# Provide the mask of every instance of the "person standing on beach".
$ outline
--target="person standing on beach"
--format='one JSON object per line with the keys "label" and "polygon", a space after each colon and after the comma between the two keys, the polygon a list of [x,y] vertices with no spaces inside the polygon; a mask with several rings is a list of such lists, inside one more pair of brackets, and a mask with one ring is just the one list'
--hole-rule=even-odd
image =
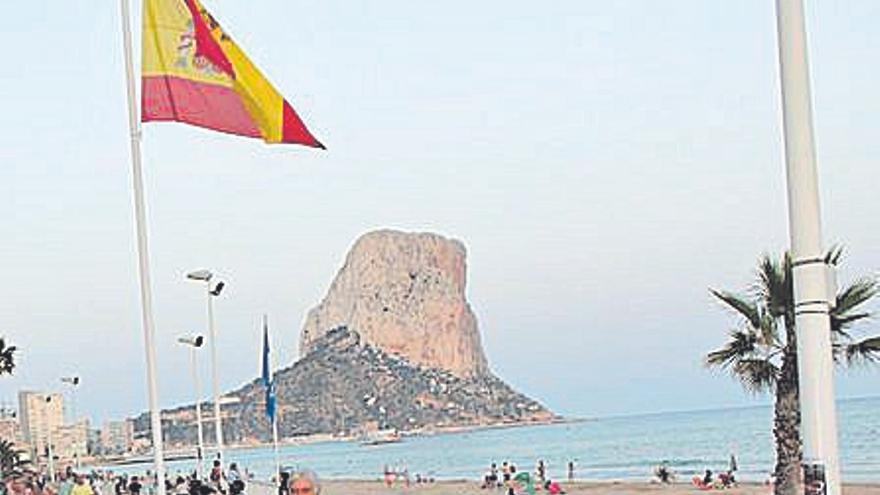
{"label": "person standing on beach", "polygon": [[280,473],[280,478],[278,481],[278,495],[290,495],[290,490],[289,479],[290,475],[289,472],[284,471]]}
{"label": "person standing on beach", "polygon": [[227,475],[227,479],[230,484],[236,481],[240,481],[242,478],[238,468],[237,463],[234,462],[230,464],[229,469]]}
{"label": "person standing on beach", "polygon": [[514,479],[516,475],[516,467],[511,462],[509,469],[507,488],[507,495],[515,495],[514,487],[515,483]]}
{"label": "person standing on beach", "polygon": [[574,460],[570,460],[568,463],[568,474],[567,478],[569,482],[574,481],[575,469]]}
{"label": "person standing on beach", "polygon": [[128,486],[128,492],[132,495],[140,495],[141,490],[142,486],[139,480],[138,476],[132,476],[131,481]]}
{"label": "person standing on beach", "polygon": [[392,488],[395,478],[393,470],[390,468],[388,464],[384,464],[383,474],[385,483],[388,488]]}
{"label": "person standing on beach", "polygon": [[114,491],[115,495],[123,495],[125,491],[126,487],[125,484],[126,486],[125,478],[120,476],[121,477],[118,477],[116,482],[114,485]]}
{"label": "person standing on beach", "polygon": [[226,493],[223,485],[226,477],[223,471],[220,459],[215,459],[213,462],[213,466],[210,474],[209,479],[212,485],[219,493]]}

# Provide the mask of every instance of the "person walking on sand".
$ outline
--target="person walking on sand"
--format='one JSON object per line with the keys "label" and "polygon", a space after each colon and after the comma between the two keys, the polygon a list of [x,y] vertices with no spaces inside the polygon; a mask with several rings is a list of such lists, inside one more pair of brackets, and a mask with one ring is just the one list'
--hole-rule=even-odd
{"label": "person walking on sand", "polygon": [[544,461],[540,458],[537,463],[536,470],[536,476],[539,483],[542,484],[544,483],[546,476],[546,467]]}
{"label": "person walking on sand", "polygon": [[567,470],[567,478],[569,482],[574,481],[575,473],[575,467],[574,460],[570,460],[568,463]]}

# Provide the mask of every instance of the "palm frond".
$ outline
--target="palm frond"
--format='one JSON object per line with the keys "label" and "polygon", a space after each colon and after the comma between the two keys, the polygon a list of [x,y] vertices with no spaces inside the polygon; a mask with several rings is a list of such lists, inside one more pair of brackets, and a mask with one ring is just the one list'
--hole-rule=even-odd
{"label": "palm frond", "polygon": [[731,371],[741,382],[746,389],[754,393],[759,393],[774,390],[779,374],[779,369],[771,361],[764,359],[744,359],[737,362]]}
{"label": "palm frond", "polygon": [[832,312],[830,316],[830,320],[832,333],[832,339],[843,337],[846,338],[851,338],[848,328],[858,321],[872,317],[874,314],[866,312],[850,314],[842,317],[838,316]]}
{"label": "palm frond", "polygon": [[875,277],[864,277],[846,287],[837,294],[836,299],[836,306],[831,312],[831,317],[832,331],[837,332],[843,332],[850,326],[857,321],[870,317],[872,315],[867,312],[853,313],[859,307],[880,293],[880,285]]}
{"label": "palm frond", "polygon": [[766,254],[761,257],[757,272],[758,282],[754,287],[755,292],[763,302],[770,314],[776,317],[783,317],[791,306],[792,296],[790,258],[786,252],[781,262],[775,260]]}
{"label": "palm frond", "polygon": [[737,362],[754,356],[757,350],[756,344],[758,340],[757,336],[754,332],[747,330],[735,330],[730,330],[730,340],[720,349],[711,352],[706,356],[705,364],[710,367],[718,367],[723,369],[735,366]]}
{"label": "palm frond", "polygon": [[833,266],[838,266],[842,257],[844,253],[844,249],[842,245],[837,244],[829,248],[825,256],[824,260],[825,264]]}
{"label": "palm frond", "polygon": [[880,362],[880,336],[875,336],[858,341],[844,346],[844,354],[848,364],[867,364]]}
{"label": "palm frond", "polygon": [[4,339],[0,338],[0,375],[5,374],[10,374],[13,372],[15,365],[15,353],[17,350],[17,346],[6,346]]}
{"label": "palm frond", "polygon": [[761,325],[757,328],[760,345],[770,348],[781,348],[783,345],[780,340],[778,330],[777,318],[768,312],[762,310],[761,315]]}
{"label": "palm frond", "polygon": [[759,328],[761,324],[761,317],[759,309],[755,304],[738,295],[729,292],[710,289],[711,293],[742,317],[754,328]]}

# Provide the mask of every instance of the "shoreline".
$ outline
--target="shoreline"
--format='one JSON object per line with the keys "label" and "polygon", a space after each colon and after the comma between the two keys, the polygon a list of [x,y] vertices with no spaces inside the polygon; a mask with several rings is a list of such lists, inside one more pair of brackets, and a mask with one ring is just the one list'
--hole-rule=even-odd
{"label": "shoreline", "polygon": [[[547,420],[512,423],[507,423],[460,425],[426,429],[410,430],[400,432],[401,438],[455,434],[489,430],[497,430],[524,427],[547,426],[587,422],[593,420],[586,418],[571,418],[560,416]],[[352,435],[346,436],[335,436],[326,432],[296,437],[290,437],[279,439],[279,447],[308,445],[320,443],[332,443],[357,442],[360,437]],[[153,462],[152,454],[148,452],[129,456],[124,456],[85,458],[81,459],[84,463],[111,466],[134,465]],[[165,454],[166,460],[170,458],[181,459],[195,459],[196,445],[177,447],[166,446]],[[224,450],[239,451],[252,449],[273,448],[273,444],[269,441],[260,443],[228,444],[224,445]],[[212,445],[206,445],[205,449],[209,452],[213,450]]]}
{"label": "shoreline", "polygon": [[[412,484],[408,487],[398,483],[389,488],[379,479],[370,481],[356,480],[332,479],[333,480],[321,480],[321,495],[383,495],[416,492],[428,495],[505,495],[504,489],[484,489],[479,487],[479,482],[472,480],[444,480],[426,484]],[[567,495],[626,495],[633,494],[692,495],[706,493],[687,482],[678,482],[665,485],[659,483],[624,481],[562,481],[561,484]],[[745,482],[724,490],[709,490],[709,492],[722,492],[732,495],[772,495],[772,489],[769,485],[753,482]],[[843,493],[847,495],[880,495],[880,482],[876,483],[843,483]],[[275,495],[271,485],[260,483],[251,483],[249,492],[254,495]],[[545,492],[537,491],[539,495]]]}

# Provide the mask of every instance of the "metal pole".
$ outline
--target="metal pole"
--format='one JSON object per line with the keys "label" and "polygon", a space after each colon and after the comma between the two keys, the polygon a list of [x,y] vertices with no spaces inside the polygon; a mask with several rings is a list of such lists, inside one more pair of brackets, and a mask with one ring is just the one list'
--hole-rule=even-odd
{"label": "metal pole", "polygon": [[221,461],[224,457],[223,439],[218,374],[217,351],[217,336],[214,322],[213,307],[213,297],[211,293],[210,280],[206,282],[208,299],[207,304],[209,331],[211,339],[211,357],[212,379],[214,410],[215,434],[216,444]]}
{"label": "metal pole", "polygon": [[54,483],[56,479],[55,474],[54,459],[54,455],[52,446],[52,442],[51,425],[49,428],[47,435],[47,455],[48,453],[47,466],[49,471],[49,475],[50,481]]}
{"label": "metal pole", "polygon": [[803,0],[777,0],[777,15],[789,209],[789,216],[799,371],[799,385],[804,461],[805,488],[809,493],[841,494],[834,390],[832,349],[830,338],[829,295],[827,291],[826,266],[822,247],[818,185],[812,121],[811,96]]}
{"label": "metal pole", "polygon": [[201,396],[200,383],[197,368],[197,359],[196,354],[197,348],[191,345],[191,355],[192,373],[195,392],[195,404],[197,428],[198,439],[197,440],[197,475],[200,480],[203,475],[203,459],[204,453],[203,430],[201,410],[200,401],[201,403]]}
{"label": "metal pole", "polygon": [[80,448],[78,432],[78,427],[79,423],[77,418],[76,403],[76,395],[78,386],[75,381],[70,381],[68,382],[71,386],[71,390],[70,397],[71,401],[70,414],[70,423],[74,429],[74,440],[73,444],[74,452],[74,464],[77,469],[80,468],[80,463],[79,448]]}
{"label": "metal pole", "polygon": [[[75,431],[78,430],[79,420],[78,422],[76,406],[77,400],[78,384],[74,383],[71,396],[72,398],[72,406],[73,422]],[[80,455],[80,448],[82,448],[78,441],[80,438],[77,432],[76,437],[74,454],[75,456],[75,466],[78,470],[81,466]],[[88,436],[88,428],[85,428],[86,436]],[[88,442],[86,437],[86,443]]]}
{"label": "metal pole", "polygon": [[276,470],[276,483],[280,482],[280,474],[281,470],[280,461],[278,441],[277,409],[273,418],[272,424],[273,432],[273,440],[274,458]]}
{"label": "metal pole", "polygon": [[156,355],[154,343],[154,326],[148,251],[145,204],[142,175],[140,139],[141,137],[136,98],[134,67],[133,63],[129,0],[120,0],[126,77],[127,81],[127,101],[128,105],[133,188],[141,303],[142,307],[142,321],[147,372],[148,398],[151,415],[151,424],[154,458],[158,495],[166,495],[165,484],[165,472],[162,435],[161,414],[158,404],[158,387],[156,377]]}
{"label": "metal pole", "polygon": [[[54,461],[54,455],[52,445],[53,441],[52,434],[52,426],[51,421],[47,421],[47,453],[48,457],[47,462],[47,467],[49,471],[49,477],[51,482],[54,483],[56,481]],[[45,402],[48,404],[51,403],[51,396],[47,397]],[[47,416],[49,415],[47,410]]]}

